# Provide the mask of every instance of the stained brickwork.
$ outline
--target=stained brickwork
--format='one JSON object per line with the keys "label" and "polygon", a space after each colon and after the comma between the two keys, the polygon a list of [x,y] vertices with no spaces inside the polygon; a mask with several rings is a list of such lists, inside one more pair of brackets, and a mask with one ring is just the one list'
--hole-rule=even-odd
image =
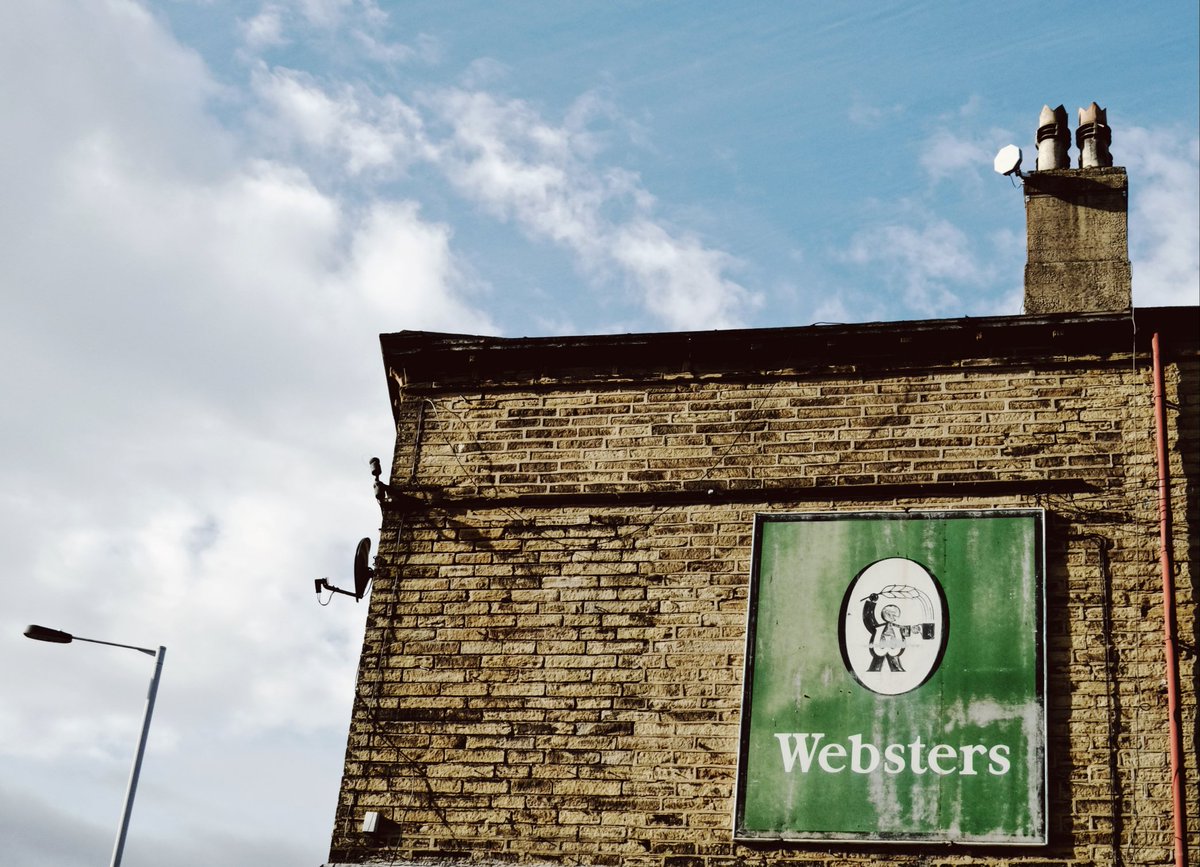
{"label": "stained brickwork", "polygon": [[[1116,315],[903,323],[888,328],[794,329],[705,336],[653,338],[504,342],[414,334],[384,336],[397,420],[397,440],[363,651],[330,863],[521,863],[711,867],[730,865],[963,864],[1088,865],[1165,863],[1172,845],[1152,381],[1147,344],[1150,329],[1166,334],[1175,576],[1181,640],[1194,648],[1197,633],[1195,561],[1200,408],[1195,309],[1139,312],[1138,328]],[[948,850],[929,846],[739,845],[731,836],[755,513],[1033,506],[1047,509],[1047,623],[1050,844],[1045,848]],[[1191,849],[1197,849],[1196,660],[1184,653],[1181,668]],[[375,834],[360,830],[369,810],[382,817]],[[728,341],[746,350],[731,359]]]}

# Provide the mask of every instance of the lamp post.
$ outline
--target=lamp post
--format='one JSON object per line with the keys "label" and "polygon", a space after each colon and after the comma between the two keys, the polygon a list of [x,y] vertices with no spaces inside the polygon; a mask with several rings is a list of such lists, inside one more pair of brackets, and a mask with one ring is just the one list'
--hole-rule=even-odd
{"label": "lamp post", "polygon": [[25,636],[32,639],[54,643],[69,643],[73,641],[81,641],[136,650],[156,658],[155,670],[149,685],[141,733],[127,788],[119,831],[113,850],[110,867],[117,867],[121,864],[128,826],[139,777],[164,659],[166,648],[161,646],[157,650],[124,644],[80,637],[58,630],[31,624],[24,632]]}

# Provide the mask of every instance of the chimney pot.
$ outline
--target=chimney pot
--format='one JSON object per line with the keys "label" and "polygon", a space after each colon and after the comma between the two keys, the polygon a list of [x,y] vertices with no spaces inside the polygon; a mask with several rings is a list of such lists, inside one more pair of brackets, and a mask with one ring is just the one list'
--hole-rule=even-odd
{"label": "chimney pot", "polygon": [[1078,109],[1079,125],[1076,131],[1076,145],[1079,151],[1079,168],[1111,167],[1113,163],[1110,151],[1111,139],[1111,130],[1107,123],[1106,109],[1099,107],[1096,102],[1092,102],[1089,107]]}
{"label": "chimney pot", "polygon": [[1071,141],[1066,109],[1062,104],[1053,110],[1047,105],[1041,110],[1036,138],[1037,148],[1037,159],[1035,168],[1039,171],[1069,168],[1068,149]]}

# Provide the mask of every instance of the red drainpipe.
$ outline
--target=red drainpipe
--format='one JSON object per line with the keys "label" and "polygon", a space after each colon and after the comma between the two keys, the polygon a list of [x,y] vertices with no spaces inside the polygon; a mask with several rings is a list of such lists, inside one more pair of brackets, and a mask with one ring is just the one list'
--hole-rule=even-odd
{"label": "red drainpipe", "polygon": [[1187,867],[1187,854],[1185,840],[1183,758],[1178,689],[1177,649],[1175,603],[1170,533],[1171,525],[1168,492],[1169,488],[1164,380],[1159,335],[1155,333],[1152,339],[1154,394],[1158,474],[1160,541],[1160,564],[1162,576],[1164,615],[1164,633],[1168,706],[1171,751],[1170,764],[1173,800],[1175,866]]}

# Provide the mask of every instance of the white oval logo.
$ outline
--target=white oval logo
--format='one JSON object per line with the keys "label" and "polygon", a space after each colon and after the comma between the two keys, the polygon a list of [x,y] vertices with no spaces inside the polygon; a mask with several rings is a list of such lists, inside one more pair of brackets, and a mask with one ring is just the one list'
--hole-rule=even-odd
{"label": "white oval logo", "polygon": [[839,626],[839,642],[845,666],[860,685],[878,694],[897,695],[917,689],[932,676],[942,661],[949,632],[949,616],[944,594],[938,580],[921,564],[905,558],[888,558],[868,565],[850,584],[842,601]]}

